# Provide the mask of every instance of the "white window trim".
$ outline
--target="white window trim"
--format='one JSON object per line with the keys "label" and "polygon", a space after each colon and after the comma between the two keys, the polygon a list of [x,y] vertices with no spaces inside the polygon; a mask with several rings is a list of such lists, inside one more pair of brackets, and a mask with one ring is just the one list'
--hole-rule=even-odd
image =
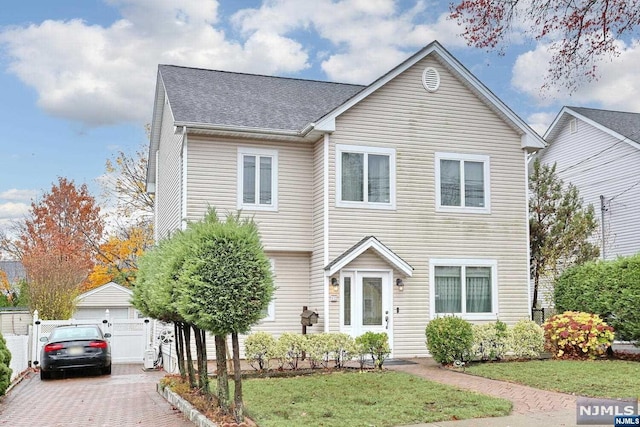
{"label": "white window trim", "polygon": [[[237,208],[247,210],[278,211],[278,151],[274,150],[248,147],[238,147],[237,156]],[[267,157],[272,157],[272,197],[271,204],[243,203],[243,184],[244,180],[243,173],[243,156],[247,155]],[[256,194],[259,195],[259,184],[256,187]],[[258,182],[259,173],[256,176]]]}
{"label": "white window trim", "polygon": [[[275,294],[274,296],[270,302],[267,309],[267,316],[266,316],[260,320],[263,322],[272,322],[276,320],[275,317]],[[271,268],[272,276],[275,282],[275,260],[272,258],[269,259],[271,266]]]}
{"label": "white window trim", "polygon": [[[497,276],[498,274],[497,261],[493,259],[431,259],[429,262],[429,271],[430,283],[429,287],[430,313],[430,318],[433,319],[439,317],[455,315],[467,320],[474,321],[494,321],[498,319],[499,312],[498,307],[498,283]],[[472,267],[491,267],[491,272],[492,312],[488,313],[435,313],[435,266]],[[466,288],[462,282],[462,306],[466,306]]]}
{"label": "white window trim", "polygon": [[[336,144],[335,168],[336,172],[336,207],[351,208],[360,208],[375,209],[392,210],[396,210],[396,150],[392,148],[387,148],[363,146]],[[341,193],[342,189],[342,169],[341,154],[344,152],[354,153],[389,155],[390,195],[390,203],[378,203],[366,201],[368,194],[366,187],[364,193],[365,201],[360,202],[352,201],[343,201]],[[365,166],[364,175],[364,182],[367,183],[367,169]]]}
{"label": "white window trim", "polygon": [[[487,155],[481,155],[454,153],[443,153],[439,152],[435,154],[435,182],[436,212],[449,212],[480,213],[487,214],[491,213],[490,174],[490,157]],[[483,162],[484,187],[485,207],[450,206],[441,206],[441,181],[440,168],[441,160],[450,160]],[[461,203],[464,203],[464,178],[463,174],[464,168],[461,168]]]}

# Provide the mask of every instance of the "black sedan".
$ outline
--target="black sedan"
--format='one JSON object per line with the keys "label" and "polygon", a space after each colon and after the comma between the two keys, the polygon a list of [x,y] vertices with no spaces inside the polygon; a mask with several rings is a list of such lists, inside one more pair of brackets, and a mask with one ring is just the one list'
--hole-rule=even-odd
{"label": "black sedan", "polygon": [[72,325],[70,326],[59,326],[53,329],[47,340],[44,336],[41,340],[46,342],[41,351],[40,366],[40,376],[42,380],[49,379],[54,372],[88,368],[98,368],[102,374],[107,375],[111,374],[111,349],[107,340],[111,335],[107,333],[103,334],[100,328],[96,325]]}

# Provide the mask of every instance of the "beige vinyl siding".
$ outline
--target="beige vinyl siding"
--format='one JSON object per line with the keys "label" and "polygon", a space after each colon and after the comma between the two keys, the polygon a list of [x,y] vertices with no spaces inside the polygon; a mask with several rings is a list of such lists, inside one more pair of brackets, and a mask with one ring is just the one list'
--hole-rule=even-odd
{"label": "beige vinyl siding", "polygon": [[[413,277],[404,279],[406,289],[401,293],[394,291],[394,356],[425,356],[424,329],[429,319],[429,258],[470,258],[493,259],[497,261],[500,319],[511,323],[528,316],[528,280],[525,175],[524,155],[520,147],[520,136],[439,63],[428,57],[337,118],[337,131],[331,135],[330,160],[330,260],[334,258],[367,235],[374,235],[415,269]],[[396,210],[335,208],[335,144],[363,145],[396,149]],[[490,155],[491,214],[447,213],[435,211],[435,152]],[[421,85],[421,73],[427,65],[436,68],[441,76],[440,89],[434,93],[427,93]]]}
{"label": "beige vinyl siding", "polygon": [[[577,118],[577,133],[570,133],[569,121],[565,121],[562,128],[554,140],[549,141],[549,146],[541,154],[541,161],[550,164],[557,163],[557,174],[566,184],[571,183],[578,188],[584,206],[593,205],[598,223],[601,223],[600,195],[604,196],[607,201],[612,200],[606,204],[608,209],[605,213],[605,253],[608,260],[635,254],[640,251],[640,227],[638,227],[638,212],[640,208],[640,184],[635,185],[640,178],[638,171],[640,167],[640,149],[634,147]],[[601,228],[592,239],[602,249]]]}
{"label": "beige vinyl siding", "polygon": [[78,301],[77,307],[94,307],[115,306],[126,307],[131,306],[131,301],[132,297],[131,295],[116,288],[106,288],[88,296],[79,301]]}
{"label": "beige vinyl siding", "polygon": [[[252,328],[251,333],[259,331],[265,331],[277,338],[284,332],[301,333],[300,315],[302,311],[302,307],[306,305],[309,309],[317,311],[318,307],[308,304],[308,289],[309,267],[310,263],[309,254],[303,253],[268,252],[267,256],[274,261],[274,282],[276,289],[274,296],[275,300],[275,321],[262,321]],[[207,355],[210,360],[215,359],[215,349],[214,336],[207,334]],[[242,358],[244,358],[244,342],[247,336],[242,334],[239,338]],[[319,325],[308,327],[308,333],[320,332]],[[195,353],[195,345],[192,349]],[[229,346],[232,344],[229,339]]]}
{"label": "beige vinyl siding", "polygon": [[325,287],[328,286],[324,273],[324,178],[323,159],[324,141],[320,140],[314,144],[313,159],[313,235],[313,251],[311,257],[310,284],[310,304],[319,309],[319,326],[316,331],[323,331],[325,322],[324,303]]}
{"label": "beige vinyl siding", "polygon": [[287,143],[209,139],[190,135],[188,144],[187,209],[187,217],[191,220],[197,220],[203,217],[208,207],[215,207],[220,215],[237,211],[237,195],[238,147],[277,150],[278,154],[278,212],[243,209],[243,216],[253,217],[259,227],[264,247],[268,251],[299,251],[312,252],[312,201],[311,197],[313,174],[313,157],[311,144],[303,143]]}
{"label": "beige vinyl siding", "polygon": [[182,135],[175,135],[173,125],[174,121],[169,105],[165,103],[163,110],[158,162],[158,171],[155,198],[157,216],[155,220],[156,234],[159,240],[165,238],[173,231],[181,227],[182,213]]}

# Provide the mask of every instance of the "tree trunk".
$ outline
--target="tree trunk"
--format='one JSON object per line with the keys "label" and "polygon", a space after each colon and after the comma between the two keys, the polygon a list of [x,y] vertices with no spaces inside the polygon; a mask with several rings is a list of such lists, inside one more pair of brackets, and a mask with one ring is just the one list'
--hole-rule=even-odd
{"label": "tree trunk", "polygon": [[217,376],[217,395],[219,406],[224,414],[229,414],[229,392],[228,375],[226,363],[226,336],[216,334],[215,337],[216,354]]}
{"label": "tree trunk", "polygon": [[186,379],[186,373],[184,355],[184,337],[183,332],[184,322],[174,322],[174,333],[176,344],[176,352],[178,368],[182,379]]}
{"label": "tree trunk", "polygon": [[234,416],[236,423],[242,423],[244,420],[244,411],[242,389],[242,380],[240,360],[240,353],[238,336],[237,332],[233,332],[232,335],[233,359],[234,369]]}
{"label": "tree trunk", "polygon": [[189,379],[189,383],[191,388],[195,388],[197,383],[196,381],[191,350],[191,324],[185,324],[183,329],[185,336],[185,347],[187,362],[187,367]]}
{"label": "tree trunk", "polygon": [[200,336],[200,330],[201,329],[192,324],[193,332],[193,336],[196,342],[196,357],[198,369],[198,386],[204,394],[209,394],[209,390],[206,389],[206,372],[202,376],[202,339]]}

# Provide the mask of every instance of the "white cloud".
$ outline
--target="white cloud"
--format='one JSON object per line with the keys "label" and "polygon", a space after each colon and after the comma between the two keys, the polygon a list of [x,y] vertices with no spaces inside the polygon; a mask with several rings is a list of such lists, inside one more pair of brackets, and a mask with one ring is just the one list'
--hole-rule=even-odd
{"label": "white cloud", "polygon": [[532,114],[527,117],[527,122],[530,127],[534,130],[541,136],[545,134],[548,128],[555,118],[557,113],[540,112]]}
{"label": "white cloud", "polygon": [[514,64],[512,83],[514,87],[530,96],[540,105],[547,105],[555,101],[561,100],[567,105],[584,106],[593,105],[606,109],[640,112],[640,86],[638,82],[638,69],[640,69],[640,41],[636,40],[628,44],[618,42],[622,53],[617,57],[598,63],[599,79],[578,88],[573,94],[569,95],[561,82],[549,92],[541,92],[551,55],[547,45],[538,45],[535,50],[529,51],[519,56]]}
{"label": "white cloud", "polygon": [[22,189],[24,190],[16,189],[10,189],[0,193],[0,199],[6,200],[17,201],[29,201],[36,198],[39,192],[36,190],[30,190]]}
{"label": "white cloud", "polygon": [[8,202],[6,203],[0,203],[0,220],[4,220],[5,223],[8,220],[18,219],[21,218],[28,213],[29,209],[29,205],[25,203],[20,203]]}
{"label": "white cloud", "polygon": [[294,72],[307,67],[306,56],[301,45],[273,34],[259,34],[249,38],[245,44],[227,39],[223,30],[216,28],[218,2],[213,0],[110,0],[111,4],[119,8],[123,18],[108,26],[90,25],[80,20],[58,21],[49,20],[25,27],[13,27],[0,32],[0,46],[4,47],[9,59],[9,70],[38,92],[38,105],[48,113],[56,117],[77,121],[90,126],[109,125],[125,121],[143,123],[150,119],[157,63],[163,63],[240,71],[259,71],[265,73]]}

